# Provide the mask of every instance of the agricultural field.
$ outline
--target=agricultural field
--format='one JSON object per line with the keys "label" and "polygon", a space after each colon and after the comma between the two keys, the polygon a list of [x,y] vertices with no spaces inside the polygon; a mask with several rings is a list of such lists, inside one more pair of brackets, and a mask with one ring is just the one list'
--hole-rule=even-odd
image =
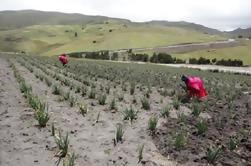
{"label": "agricultural field", "polygon": [[[70,63],[63,67],[58,61],[56,57],[50,57],[11,55],[11,56],[0,54],[0,61],[0,112],[0,148],[1,154],[0,165],[63,165],[67,166],[78,165],[93,165],[97,166],[112,165],[124,165],[133,166],[137,165],[154,166],[192,165],[196,166],[217,165],[242,166],[251,164],[251,81],[250,76],[208,72],[191,69],[169,67],[151,64],[120,63],[103,61],[69,59]],[[180,79],[182,74],[199,76],[203,79],[209,95],[205,101],[187,100],[183,84]]]}

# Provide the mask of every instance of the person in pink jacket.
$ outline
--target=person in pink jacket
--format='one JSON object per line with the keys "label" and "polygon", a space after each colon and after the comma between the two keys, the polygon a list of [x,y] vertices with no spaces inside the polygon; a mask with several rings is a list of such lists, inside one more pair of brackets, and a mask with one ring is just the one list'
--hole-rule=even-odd
{"label": "person in pink jacket", "polygon": [[204,86],[204,84],[201,78],[193,76],[185,76],[183,75],[181,79],[185,82],[187,89],[188,93],[188,97],[190,98],[194,98],[195,97],[199,99],[203,99],[204,98],[208,95],[206,90]]}
{"label": "person in pink jacket", "polygon": [[68,62],[68,58],[67,60],[66,54],[62,54],[59,56],[59,60],[63,65],[64,67]]}

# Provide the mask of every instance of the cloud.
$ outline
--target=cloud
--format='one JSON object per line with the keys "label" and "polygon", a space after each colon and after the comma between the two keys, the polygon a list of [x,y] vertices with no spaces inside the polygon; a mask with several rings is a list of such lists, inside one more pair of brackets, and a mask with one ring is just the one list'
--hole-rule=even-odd
{"label": "cloud", "polygon": [[177,0],[105,0],[35,0],[1,0],[0,10],[9,10],[32,9],[51,11],[58,11],[72,13],[80,13],[94,15],[103,15],[113,17],[125,18],[135,21],[164,20],[173,21],[188,21],[202,24],[207,26],[224,30],[240,27],[246,27],[251,25],[251,0]]}

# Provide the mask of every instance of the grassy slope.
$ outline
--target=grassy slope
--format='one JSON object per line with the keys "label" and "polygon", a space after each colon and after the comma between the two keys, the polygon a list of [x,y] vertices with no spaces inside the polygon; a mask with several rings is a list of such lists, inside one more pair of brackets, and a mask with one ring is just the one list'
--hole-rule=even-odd
{"label": "grassy slope", "polygon": [[[38,25],[16,30],[6,31],[0,31],[0,50],[6,51],[11,50],[26,50],[24,51],[45,55],[50,55],[59,54],[63,52],[88,51],[107,49],[120,49],[127,48],[150,47],[189,42],[201,42],[212,41],[222,39],[221,37],[208,35],[202,33],[181,28],[150,25],[129,25],[125,26],[124,23],[115,22],[111,22],[108,24],[89,24],[85,26],[84,31],[80,25]],[[19,41],[8,42],[4,41],[7,36],[15,39],[19,38]],[[74,37],[74,32],[78,32],[78,37]],[[109,29],[114,30],[109,33]],[[97,43],[92,43],[95,39]],[[70,32],[65,32],[66,29]]]}
{"label": "grassy slope", "polygon": [[244,64],[249,65],[251,65],[251,41],[249,40],[250,41],[245,41],[245,45],[243,46],[234,47],[230,48],[225,48],[209,50],[204,50],[187,53],[181,54],[175,54],[173,55],[177,57],[183,59],[195,58],[204,57],[212,59],[214,58],[221,59],[239,59],[243,60]]}

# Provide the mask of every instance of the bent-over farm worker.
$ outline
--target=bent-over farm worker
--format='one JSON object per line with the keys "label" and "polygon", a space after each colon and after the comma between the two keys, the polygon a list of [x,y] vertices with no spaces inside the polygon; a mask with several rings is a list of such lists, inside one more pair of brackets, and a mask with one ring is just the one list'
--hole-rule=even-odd
{"label": "bent-over farm worker", "polygon": [[205,98],[207,95],[206,88],[205,90],[204,85],[202,79],[198,77],[192,76],[184,76],[184,74],[181,78],[181,80],[185,82],[188,93],[188,97],[191,98],[195,97],[201,99]]}
{"label": "bent-over farm worker", "polygon": [[68,62],[68,58],[67,60],[66,54],[62,54],[59,56],[59,60],[63,65],[63,66],[67,64]]}

